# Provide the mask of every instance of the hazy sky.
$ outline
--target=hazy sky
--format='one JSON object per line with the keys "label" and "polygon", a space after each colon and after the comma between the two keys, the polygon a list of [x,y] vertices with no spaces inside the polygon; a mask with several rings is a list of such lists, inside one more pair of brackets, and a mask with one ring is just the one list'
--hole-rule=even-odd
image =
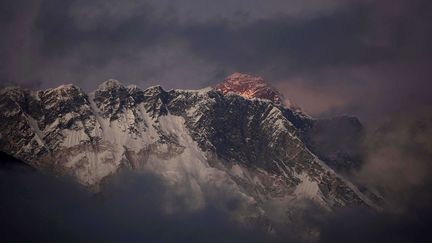
{"label": "hazy sky", "polygon": [[364,120],[374,120],[389,114],[426,106],[432,102],[429,94],[432,57],[432,2],[427,0],[228,0],[213,1],[207,0],[151,0],[147,1],[129,0],[120,1],[108,0],[87,1],[83,0],[7,0],[0,3],[0,79],[2,83],[13,83],[32,88],[47,88],[66,83],[74,83],[87,90],[92,90],[101,82],[109,78],[119,79],[125,83],[134,83],[144,88],[151,85],[160,84],[167,89],[174,88],[199,88],[215,84],[233,71],[239,71],[262,76],[278,87],[308,113],[318,116],[346,113],[359,116]]}

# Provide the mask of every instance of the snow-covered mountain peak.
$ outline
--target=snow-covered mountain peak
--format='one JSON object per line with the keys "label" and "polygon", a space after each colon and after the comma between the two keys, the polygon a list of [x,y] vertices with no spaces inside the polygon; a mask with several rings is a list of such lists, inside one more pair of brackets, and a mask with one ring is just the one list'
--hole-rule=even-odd
{"label": "snow-covered mountain peak", "polygon": [[65,85],[61,85],[55,88],[49,90],[57,91],[62,90],[64,90],[79,89],[80,89],[80,88],[72,84],[63,84]]}
{"label": "snow-covered mountain peak", "polygon": [[283,94],[266,82],[262,77],[236,72],[225,78],[222,83],[216,85],[215,89],[225,94],[232,92],[241,96],[248,99],[257,98],[270,100],[277,105],[284,105],[290,108],[291,106],[291,102],[284,98]]}
{"label": "snow-covered mountain peak", "polygon": [[62,85],[55,88],[44,90],[46,91],[40,91],[38,92],[43,93],[44,96],[54,96],[59,98],[60,99],[67,99],[69,96],[69,99],[73,99],[76,94],[79,94],[84,95],[84,91],[80,88],[72,84],[65,84],[67,85]]}
{"label": "snow-covered mountain peak", "polygon": [[115,79],[109,79],[105,81],[98,86],[98,90],[102,91],[105,90],[117,89],[124,86],[121,82]]}
{"label": "snow-covered mountain peak", "polygon": [[165,92],[165,90],[161,87],[163,86],[157,85],[153,85],[155,86],[151,86],[145,89],[144,92],[147,95],[153,95]]}
{"label": "snow-covered mountain peak", "polygon": [[261,77],[257,76],[251,76],[253,75],[243,73],[235,72],[224,79],[224,83],[233,87],[234,89],[234,86],[241,86],[245,88],[248,88],[244,85],[248,85],[251,87],[263,87],[268,86],[268,85],[265,80]]}
{"label": "snow-covered mountain peak", "polygon": [[13,93],[22,93],[23,91],[24,90],[17,86],[10,86],[0,89],[0,95],[5,95]]}

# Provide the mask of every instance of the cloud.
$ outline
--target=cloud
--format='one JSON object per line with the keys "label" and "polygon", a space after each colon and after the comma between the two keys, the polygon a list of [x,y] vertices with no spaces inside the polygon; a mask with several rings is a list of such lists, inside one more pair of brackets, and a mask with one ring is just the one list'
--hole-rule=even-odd
{"label": "cloud", "polygon": [[[4,35],[0,47],[1,77],[3,83],[10,82],[32,88],[45,88],[67,83],[75,83],[90,91],[105,79],[114,78],[145,87],[158,83],[167,88],[199,88],[214,84],[232,72],[238,71],[261,75],[286,91],[288,96],[306,110],[317,116],[347,113],[360,116],[362,120],[373,120],[388,112],[395,112],[407,102],[420,106],[431,101],[425,91],[430,88],[427,81],[430,74],[432,33],[428,27],[431,4],[425,0],[407,1],[339,1],[335,0],[317,1],[229,1],[207,2],[190,0],[169,2],[165,1],[144,1],[128,0],[121,3],[114,1],[93,1],[69,0],[60,2],[49,0],[40,0],[25,4],[21,2],[3,2],[0,23]],[[368,99],[363,99],[362,94],[368,94]]]}
{"label": "cloud", "polygon": [[241,227],[229,218],[228,214],[214,207],[210,206],[200,210],[192,211],[182,208],[181,202],[188,199],[176,196],[177,210],[167,214],[163,206],[168,198],[164,195],[175,194],[157,177],[145,173],[129,172],[120,175],[100,194],[94,195],[67,178],[56,178],[19,166],[0,170],[0,192],[3,198],[0,204],[1,228],[1,239],[8,242],[25,241],[59,241],[74,242],[78,241],[131,242],[139,241],[162,242],[189,242],[194,241],[217,242],[237,242],[241,241],[260,242],[267,242],[275,238],[258,229]]}
{"label": "cloud", "polygon": [[159,1],[152,0],[150,2],[162,10],[169,9],[176,12],[180,21],[185,22],[204,22],[216,19],[226,19],[235,23],[242,23],[252,21],[259,19],[265,19],[272,18],[279,15],[285,15],[294,18],[314,18],[323,15],[328,15],[347,5],[347,1],[333,0],[287,0],[283,1],[279,0],[254,0],[250,1],[240,0],[228,1],[230,0],[212,1],[186,0],[176,1],[163,0]]}
{"label": "cloud", "polygon": [[431,175],[432,163],[430,159],[432,156],[432,118],[431,113],[423,110],[423,114],[416,113],[416,116],[408,116],[402,115],[394,116],[385,123],[381,125],[370,133],[366,142],[366,147],[367,151],[365,163],[361,171],[358,172],[356,179],[367,185],[380,191],[387,200],[391,206],[402,210],[411,204],[424,203],[429,202],[430,198],[425,200],[425,198],[432,197],[430,189],[432,185]]}
{"label": "cloud", "polygon": [[376,243],[405,242],[429,242],[432,238],[428,230],[431,220],[432,211],[429,206],[428,208],[422,208],[421,212],[413,210],[406,214],[383,213],[379,213],[366,210],[352,209],[343,209],[333,214],[321,221],[321,229],[320,242],[324,243],[329,242],[351,242],[355,243],[366,242]]}
{"label": "cloud", "polygon": [[341,109],[346,107],[347,101],[346,97],[341,97],[341,95],[333,93],[331,89],[330,90],[325,87],[317,85],[307,85],[303,79],[293,78],[289,80],[289,85],[284,82],[278,82],[276,85],[279,90],[296,103],[301,105],[301,110],[312,116],[319,116],[325,113],[335,109]]}

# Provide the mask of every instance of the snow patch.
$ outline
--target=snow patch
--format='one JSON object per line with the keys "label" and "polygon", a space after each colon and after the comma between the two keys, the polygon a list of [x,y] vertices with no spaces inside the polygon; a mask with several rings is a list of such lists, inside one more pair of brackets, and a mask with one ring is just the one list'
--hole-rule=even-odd
{"label": "snow patch", "polygon": [[311,179],[307,174],[303,173],[296,176],[301,182],[296,188],[294,192],[294,194],[300,197],[305,197],[311,199],[319,199],[321,195],[321,193],[317,182]]}
{"label": "snow patch", "polygon": [[43,142],[44,135],[42,131],[40,130],[37,122],[35,119],[28,115],[24,115],[27,121],[29,126],[30,126],[33,131],[35,135],[35,139],[38,143],[39,145],[47,148],[47,147],[44,141]]}

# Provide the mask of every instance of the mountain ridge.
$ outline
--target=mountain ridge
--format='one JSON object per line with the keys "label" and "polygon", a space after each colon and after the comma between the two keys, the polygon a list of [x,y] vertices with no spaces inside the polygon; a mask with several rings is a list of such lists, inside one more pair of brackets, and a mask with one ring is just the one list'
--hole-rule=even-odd
{"label": "mountain ridge", "polygon": [[118,81],[108,80],[91,93],[87,94],[73,84],[43,91],[31,91],[19,89],[3,90],[4,95],[0,98],[1,116],[0,149],[40,169],[53,171],[57,174],[73,175],[81,184],[97,189],[102,181],[114,175],[122,168],[150,171],[164,179],[181,193],[188,193],[192,195],[189,202],[192,208],[202,207],[210,200],[217,200],[211,191],[227,193],[244,204],[244,215],[262,215],[268,205],[275,203],[288,207],[298,200],[311,200],[326,209],[348,206],[361,206],[376,207],[376,203],[362,193],[350,182],[345,179],[317,157],[308,147],[306,138],[314,121],[298,112],[264,99],[248,99],[233,93],[224,94],[214,89],[165,91],[161,86],[153,86],[143,90],[135,86],[125,86]]}

